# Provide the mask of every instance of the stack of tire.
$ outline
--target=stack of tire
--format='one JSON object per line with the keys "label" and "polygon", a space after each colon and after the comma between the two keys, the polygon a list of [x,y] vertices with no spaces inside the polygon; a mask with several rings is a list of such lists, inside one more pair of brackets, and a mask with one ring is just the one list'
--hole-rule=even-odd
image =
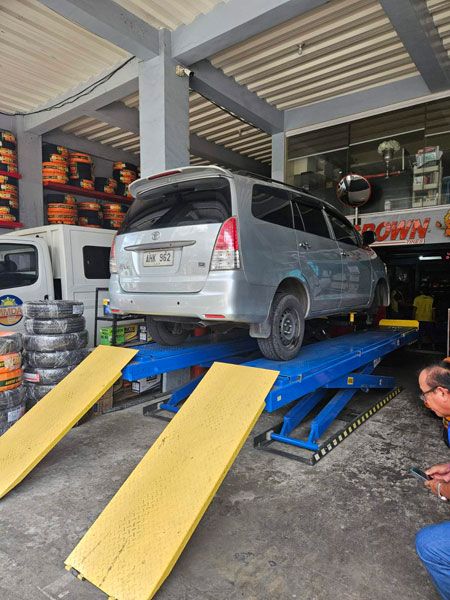
{"label": "stack of tire", "polygon": [[51,194],[46,197],[47,203],[47,218],[49,224],[59,224],[78,225],[78,207],[76,199],[73,195],[67,194]]}
{"label": "stack of tire", "polygon": [[22,349],[22,337],[20,333],[2,333],[0,336],[0,435],[12,426],[25,412],[25,396],[26,390],[22,380],[23,372],[21,367],[22,361],[21,353]]}
{"label": "stack of tire", "polygon": [[18,183],[17,178],[8,174],[13,174],[17,172],[17,149],[15,135],[8,131],[0,130],[0,169],[3,173],[0,176],[0,220],[14,222],[19,220]]}
{"label": "stack of tire", "polygon": [[119,161],[113,163],[113,176],[117,183],[117,194],[122,196],[131,197],[131,195],[128,189],[129,184],[136,180],[138,177],[138,169],[136,165],[129,163]]}
{"label": "stack of tire", "polygon": [[88,333],[85,327],[85,320],[82,315],[84,310],[82,302],[59,300],[50,301],[33,301],[25,302],[22,306],[22,311],[25,318],[24,322],[26,333],[23,337],[24,353],[24,378],[26,389],[27,408],[29,408],[38,402],[78,365],[88,354],[87,346],[88,338]]}
{"label": "stack of tire", "polygon": [[18,171],[17,162],[17,145],[15,136],[12,132],[4,130],[0,130],[0,170],[9,173],[15,173]]}
{"label": "stack of tire", "polygon": [[108,202],[103,202],[103,227],[107,229],[113,229],[118,230],[121,226],[125,217],[126,209],[124,212],[122,205],[118,203]]}
{"label": "stack of tire", "polygon": [[78,202],[78,224],[82,226],[94,228],[102,228],[103,222],[103,215],[101,209],[101,205],[97,202],[88,201],[90,202]]}
{"label": "stack of tire", "polygon": [[65,147],[52,144],[44,144],[42,150],[43,155],[42,172],[43,183],[55,183],[64,185],[68,183],[69,177],[68,173],[69,171],[68,163],[69,153],[68,149]]}
{"label": "stack of tire", "polygon": [[113,195],[116,194],[117,188],[117,182],[114,178],[106,177],[95,177],[95,190],[104,193]]}
{"label": "stack of tire", "polygon": [[88,190],[95,190],[94,184],[93,165],[91,156],[89,154],[78,152],[70,152],[69,157],[69,171],[70,185],[82,188]]}

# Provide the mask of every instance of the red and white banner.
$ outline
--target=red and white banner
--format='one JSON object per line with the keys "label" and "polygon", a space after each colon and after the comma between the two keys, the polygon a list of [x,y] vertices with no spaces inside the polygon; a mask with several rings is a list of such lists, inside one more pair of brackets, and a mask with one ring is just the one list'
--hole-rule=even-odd
{"label": "red and white banner", "polygon": [[399,212],[394,212],[365,215],[360,215],[360,223],[356,228],[361,232],[372,230],[376,233],[377,241],[374,246],[386,245],[429,244],[450,242],[450,204],[428,209],[410,210]]}

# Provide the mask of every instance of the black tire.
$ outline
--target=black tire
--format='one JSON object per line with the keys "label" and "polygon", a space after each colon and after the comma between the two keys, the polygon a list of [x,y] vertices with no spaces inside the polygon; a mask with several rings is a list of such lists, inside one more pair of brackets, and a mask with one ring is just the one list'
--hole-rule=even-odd
{"label": "black tire", "polygon": [[181,324],[162,321],[156,321],[150,317],[147,320],[147,330],[155,342],[164,346],[177,346],[184,343],[189,336],[191,332],[182,328]]}
{"label": "black tire", "polygon": [[23,315],[27,318],[42,319],[66,318],[76,316],[80,316],[83,314],[84,306],[82,302],[63,300],[53,300],[51,301],[27,301],[22,306]]}
{"label": "black tire", "polygon": [[373,300],[368,310],[368,313],[373,316],[376,316],[381,306],[383,306],[383,295],[382,284],[378,283],[375,289],[374,293]]}
{"label": "black tire", "polygon": [[24,380],[28,383],[34,383],[40,385],[50,385],[57,384],[73,370],[74,366],[67,366],[69,367],[54,368],[54,369],[28,368],[24,371],[23,376]]}
{"label": "black tire", "polygon": [[68,317],[70,318],[56,319],[35,319],[27,318],[25,321],[25,329],[27,333],[40,335],[55,334],[61,334],[81,332],[85,329],[85,321],[84,317]]}
{"label": "black tire", "polygon": [[18,352],[22,351],[22,334],[16,332],[6,333],[0,333],[0,355]]}
{"label": "black tire", "polygon": [[26,391],[25,387],[26,386],[22,385],[14,389],[5,391],[0,393],[0,411],[5,410],[11,407],[20,404],[24,400]]}
{"label": "black tire", "polygon": [[7,430],[24,414],[26,409],[25,402],[25,392],[26,394],[25,386],[22,385],[17,388],[0,393],[0,436]]}
{"label": "black tire", "polygon": [[44,397],[48,393],[53,390],[56,384],[52,385],[39,385],[25,382],[24,386],[26,391],[26,406],[28,410]]}
{"label": "black tire", "polygon": [[88,337],[88,332],[85,330],[80,332],[56,335],[30,335],[24,334],[23,339],[24,347],[26,351],[48,352],[53,352],[80,349],[87,347]]}
{"label": "black tire", "polygon": [[258,345],[263,355],[270,360],[280,360],[285,361],[290,360],[296,357],[302,345],[305,329],[304,309],[300,300],[293,294],[282,292],[278,292],[275,296],[272,305],[270,314],[271,330],[269,338],[258,338]]}
{"label": "black tire", "polygon": [[77,365],[85,359],[89,355],[90,351],[87,349],[79,349],[77,350],[73,350],[57,352],[24,352],[23,356],[25,364],[29,367],[34,367],[47,369],[51,369]]}

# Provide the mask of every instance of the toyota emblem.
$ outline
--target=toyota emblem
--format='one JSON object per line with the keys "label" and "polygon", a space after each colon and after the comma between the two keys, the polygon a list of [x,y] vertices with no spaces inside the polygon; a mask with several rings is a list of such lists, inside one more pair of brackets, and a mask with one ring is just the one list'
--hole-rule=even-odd
{"label": "toyota emblem", "polygon": [[152,239],[154,240],[158,240],[160,237],[160,232],[158,231],[156,231],[152,233]]}

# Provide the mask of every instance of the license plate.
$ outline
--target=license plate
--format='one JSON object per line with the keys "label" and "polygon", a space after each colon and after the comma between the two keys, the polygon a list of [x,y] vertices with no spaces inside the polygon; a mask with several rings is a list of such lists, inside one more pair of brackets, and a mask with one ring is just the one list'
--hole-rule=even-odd
{"label": "license plate", "polygon": [[144,253],[144,266],[150,267],[173,266],[174,262],[174,250],[159,250],[157,251],[150,251]]}

